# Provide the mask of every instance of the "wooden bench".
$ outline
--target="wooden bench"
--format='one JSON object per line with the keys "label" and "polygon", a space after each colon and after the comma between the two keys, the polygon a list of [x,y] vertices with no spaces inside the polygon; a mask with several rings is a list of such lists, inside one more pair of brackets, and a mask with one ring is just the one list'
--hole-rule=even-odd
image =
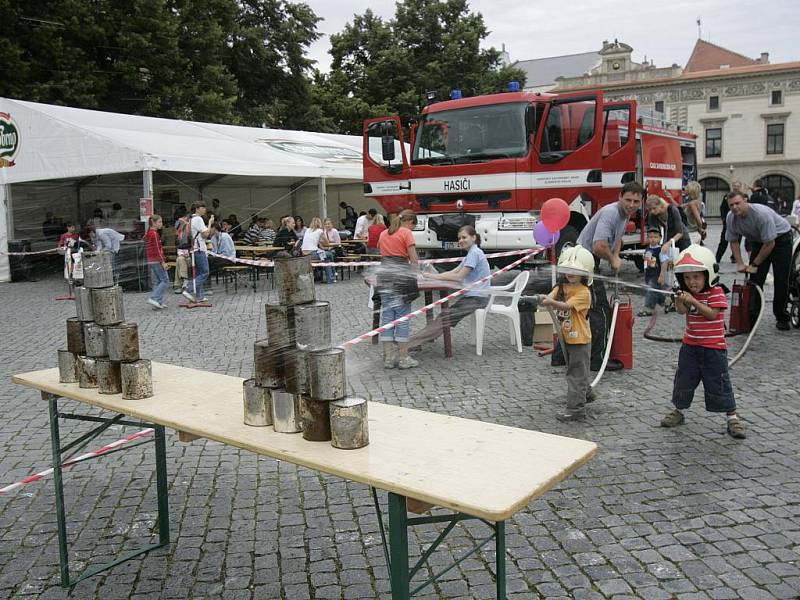
{"label": "wooden bench", "polygon": [[[179,431],[181,439],[205,438],[370,486],[390,574],[392,600],[406,600],[451,569],[447,568],[411,592],[411,579],[451,529],[462,520],[477,519],[487,524],[490,534],[475,547],[495,541],[497,598],[505,598],[505,521],[590,460],[598,447],[591,442],[374,402],[369,402],[369,446],[356,450],[338,450],[326,442],[308,442],[299,435],[277,433],[270,427],[244,426],[242,414],[242,379],[154,362],[152,366],[154,397],[133,401],[58,381],[57,368],[15,375],[12,382],[40,391],[49,408],[57,524],[62,585],[67,587],[170,541],[165,427]],[[66,517],[64,507],[63,455],[68,449],[75,453],[112,424],[154,428],[159,543],[132,551],[105,565],[98,566],[76,578],[70,576]],[[433,523],[449,524],[413,568],[409,569],[408,528]],[[96,428],[62,447],[59,424],[61,418],[91,422]],[[71,399],[112,413],[108,415],[60,413],[59,398]],[[408,498],[453,511],[420,517],[408,516]],[[388,537],[378,502],[377,489],[388,492]]]}
{"label": "wooden bench", "polygon": [[223,275],[223,281],[226,294],[229,292],[228,284],[230,279],[234,285],[234,291],[238,293],[238,287],[239,275],[243,272],[251,272],[252,267],[245,265],[231,265],[220,268]]}

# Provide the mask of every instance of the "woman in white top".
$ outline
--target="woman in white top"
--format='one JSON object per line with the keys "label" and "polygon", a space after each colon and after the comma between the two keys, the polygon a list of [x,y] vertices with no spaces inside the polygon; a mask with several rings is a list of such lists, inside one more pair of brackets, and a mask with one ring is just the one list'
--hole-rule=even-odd
{"label": "woman in white top", "polygon": [[[331,245],[328,241],[322,228],[322,220],[318,217],[313,218],[302,239],[302,245],[301,250],[304,255],[308,255],[313,254],[321,260],[327,262],[333,261],[333,252],[327,250]],[[325,267],[327,283],[334,283],[335,279],[335,269],[332,267]]]}

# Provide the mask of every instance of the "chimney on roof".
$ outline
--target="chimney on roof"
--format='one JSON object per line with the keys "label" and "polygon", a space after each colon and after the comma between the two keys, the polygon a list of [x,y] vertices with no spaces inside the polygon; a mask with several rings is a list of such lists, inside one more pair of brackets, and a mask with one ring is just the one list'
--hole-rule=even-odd
{"label": "chimney on roof", "polygon": [[767,52],[762,52],[757,62],[761,64],[769,64],[769,53]]}

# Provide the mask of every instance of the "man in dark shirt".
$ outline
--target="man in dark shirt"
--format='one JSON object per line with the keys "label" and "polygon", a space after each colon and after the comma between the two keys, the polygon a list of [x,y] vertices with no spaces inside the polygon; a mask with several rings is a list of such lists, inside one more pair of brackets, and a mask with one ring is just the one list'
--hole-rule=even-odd
{"label": "man in dark shirt", "polygon": [[347,202],[341,201],[339,207],[345,211],[345,217],[341,221],[345,229],[349,230],[353,234],[355,227],[358,216],[356,210],[352,206],[345,203]]}
{"label": "man in dark shirt", "polygon": [[774,200],[763,186],[763,181],[760,179],[756,179],[751,187],[751,195],[748,201],[751,204],[761,204],[774,209]]}
{"label": "man in dark shirt", "polygon": [[[790,330],[789,317],[787,310],[788,284],[791,266],[792,242],[790,227],[787,221],[768,206],[748,203],[740,192],[731,192],[728,198],[730,211],[727,217],[727,240],[732,243],[732,251],[736,261],[738,271],[751,274],[751,281],[762,288],[771,265],[774,278],[774,289],[773,310],[778,330]],[[751,244],[750,265],[744,263],[739,245],[742,236]],[[755,317],[760,309],[758,297],[751,307],[751,317]]]}

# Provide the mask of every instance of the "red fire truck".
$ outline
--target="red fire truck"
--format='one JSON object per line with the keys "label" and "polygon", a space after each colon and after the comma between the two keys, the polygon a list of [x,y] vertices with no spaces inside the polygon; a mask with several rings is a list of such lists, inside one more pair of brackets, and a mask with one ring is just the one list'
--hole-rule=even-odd
{"label": "red fire truck", "polygon": [[[428,105],[422,112],[421,120],[411,126],[407,144],[398,116],[365,120],[363,132],[364,192],[390,213],[410,208],[420,216],[414,234],[418,249],[433,255],[455,248],[458,227],[471,223],[482,236],[484,250],[522,249],[532,245],[532,231],[544,201],[555,196],[564,199],[571,207],[570,223],[561,231],[560,244],[575,240],[595,210],[616,200],[623,183],[635,180],[675,203],[681,203],[681,189],[696,173],[695,135],[670,126],[658,115],[638,114],[635,100],[605,101],[602,92],[556,94],[513,92],[453,99]],[[640,247],[645,241],[641,210],[628,228],[626,247]]]}

